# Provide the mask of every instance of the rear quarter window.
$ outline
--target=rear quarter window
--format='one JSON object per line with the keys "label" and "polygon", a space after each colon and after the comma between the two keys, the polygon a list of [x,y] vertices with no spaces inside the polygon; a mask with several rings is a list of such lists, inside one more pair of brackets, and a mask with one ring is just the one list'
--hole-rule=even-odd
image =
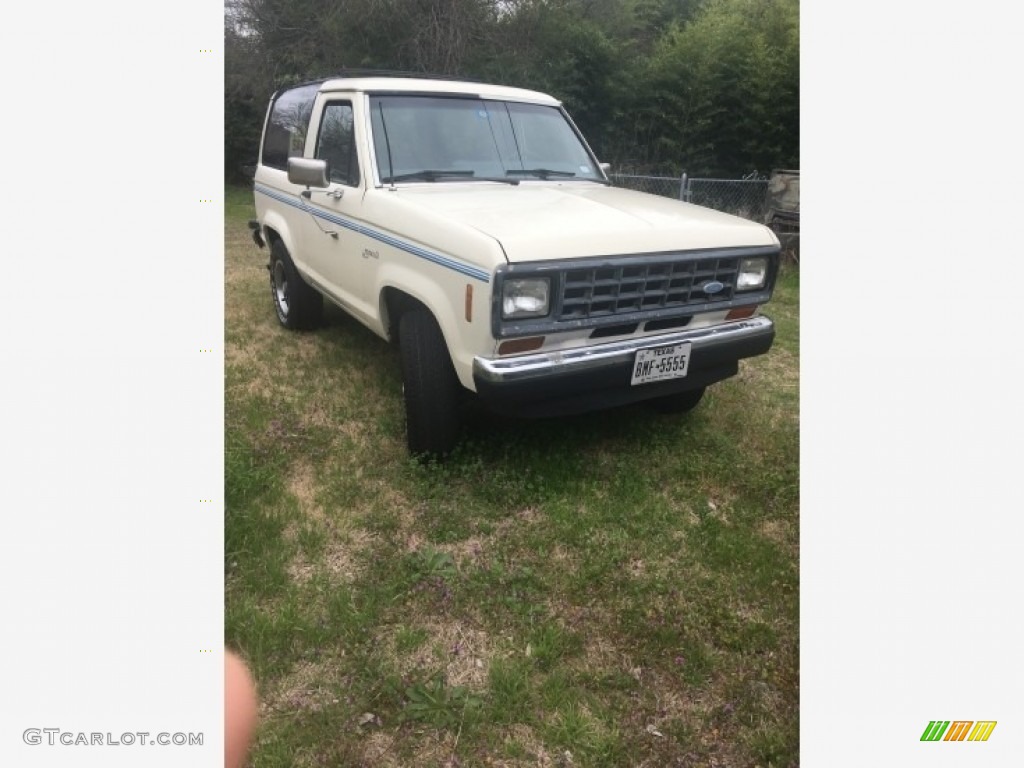
{"label": "rear quarter window", "polygon": [[263,165],[286,171],[288,157],[303,156],[314,101],[319,87],[318,83],[285,91],[278,96],[273,103],[264,138],[261,161]]}

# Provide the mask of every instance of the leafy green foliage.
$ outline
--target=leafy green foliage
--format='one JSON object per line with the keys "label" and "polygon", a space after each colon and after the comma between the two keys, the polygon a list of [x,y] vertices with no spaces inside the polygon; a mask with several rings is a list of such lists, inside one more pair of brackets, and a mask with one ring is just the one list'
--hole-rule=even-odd
{"label": "leafy green foliage", "polygon": [[346,68],[374,68],[464,76],[549,92],[562,100],[599,156],[619,169],[736,176],[755,170],[798,166],[799,128],[799,0],[449,0],[443,4],[418,0],[351,0],[345,3],[322,3],[317,0],[229,0],[225,36],[225,158],[229,178],[255,161],[268,98],[273,91],[296,82],[337,73]]}
{"label": "leafy green foliage", "polygon": [[456,571],[455,561],[450,554],[431,549],[416,552],[413,558],[413,566],[420,579],[433,579],[438,578],[447,580],[455,575]]}
{"label": "leafy green foliage", "polygon": [[456,728],[468,718],[474,717],[481,707],[481,699],[473,695],[463,686],[448,686],[441,675],[437,675],[428,681],[411,685],[406,689],[404,715],[405,719],[423,722],[441,728]]}
{"label": "leafy green foliage", "polygon": [[647,67],[655,96],[653,100],[637,104],[638,110],[649,114],[652,150],[695,173],[724,174],[746,170],[798,165],[798,7],[795,0],[710,0],[691,23],[675,25],[662,37]]}

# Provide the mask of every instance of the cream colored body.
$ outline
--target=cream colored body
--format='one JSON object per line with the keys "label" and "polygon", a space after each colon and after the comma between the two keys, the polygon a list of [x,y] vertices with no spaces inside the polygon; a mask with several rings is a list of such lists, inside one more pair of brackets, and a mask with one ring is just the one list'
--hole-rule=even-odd
{"label": "cream colored body", "polygon": [[[768,227],[673,200],[616,188],[592,181],[523,179],[517,186],[487,181],[382,184],[371,137],[368,92],[401,91],[477,94],[483,99],[517,100],[558,106],[558,102],[540,93],[483,85],[387,78],[328,81],[322,85],[314,106],[303,156],[313,158],[324,103],[342,98],[352,103],[361,180],[358,186],[348,188],[336,183],[302,198],[303,187],[289,183],[287,172],[259,165],[255,179],[257,216],[264,234],[271,230],[282,239],[301,274],[325,296],[383,338],[390,336],[384,292],[390,288],[412,297],[431,310],[443,332],[460,383],[474,391],[473,362],[476,357],[497,357],[497,342],[492,332],[492,294],[495,270],[506,264],[592,257],[610,257],[744,246],[778,246],[778,241]],[[547,334],[541,352],[600,344],[584,330]],[[693,318],[692,329],[723,321],[725,312],[711,312]],[[473,293],[467,313],[467,286]]]}

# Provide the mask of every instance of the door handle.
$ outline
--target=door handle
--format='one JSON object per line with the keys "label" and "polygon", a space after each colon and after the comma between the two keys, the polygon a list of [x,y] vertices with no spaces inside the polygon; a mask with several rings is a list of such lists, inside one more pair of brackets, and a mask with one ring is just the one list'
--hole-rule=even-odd
{"label": "door handle", "polygon": [[312,191],[321,192],[327,196],[339,201],[344,195],[344,189],[339,188],[329,192],[320,190],[313,190],[307,189],[300,192],[300,196],[306,199],[311,199]]}

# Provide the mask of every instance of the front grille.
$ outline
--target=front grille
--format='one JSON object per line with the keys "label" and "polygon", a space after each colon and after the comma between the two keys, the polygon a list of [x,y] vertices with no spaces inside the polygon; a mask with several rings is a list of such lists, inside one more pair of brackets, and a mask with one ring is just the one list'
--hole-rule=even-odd
{"label": "front grille", "polygon": [[[593,319],[651,311],[666,310],[731,301],[733,297],[739,257],[711,257],[697,259],[661,260],[645,263],[574,269],[566,271],[560,283],[560,295],[555,304],[555,319],[559,321]],[[704,287],[719,282],[723,287],[711,293],[705,292]]]}
{"label": "front grille", "polygon": [[[737,307],[763,304],[770,299],[778,261],[778,248],[769,245],[705,250],[557,260],[502,266],[497,270],[492,305],[492,328],[495,338],[503,338],[590,329],[595,339],[684,327],[695,316],[708,311],[723,311]],[[507,319],[502,316],[502,296],[505,279],[547,278],[550,286],[550,313],[543,317]],[[767,280],[762,288],[736,291],[736,282],[741,260],[764,257],[768,263]]]}

